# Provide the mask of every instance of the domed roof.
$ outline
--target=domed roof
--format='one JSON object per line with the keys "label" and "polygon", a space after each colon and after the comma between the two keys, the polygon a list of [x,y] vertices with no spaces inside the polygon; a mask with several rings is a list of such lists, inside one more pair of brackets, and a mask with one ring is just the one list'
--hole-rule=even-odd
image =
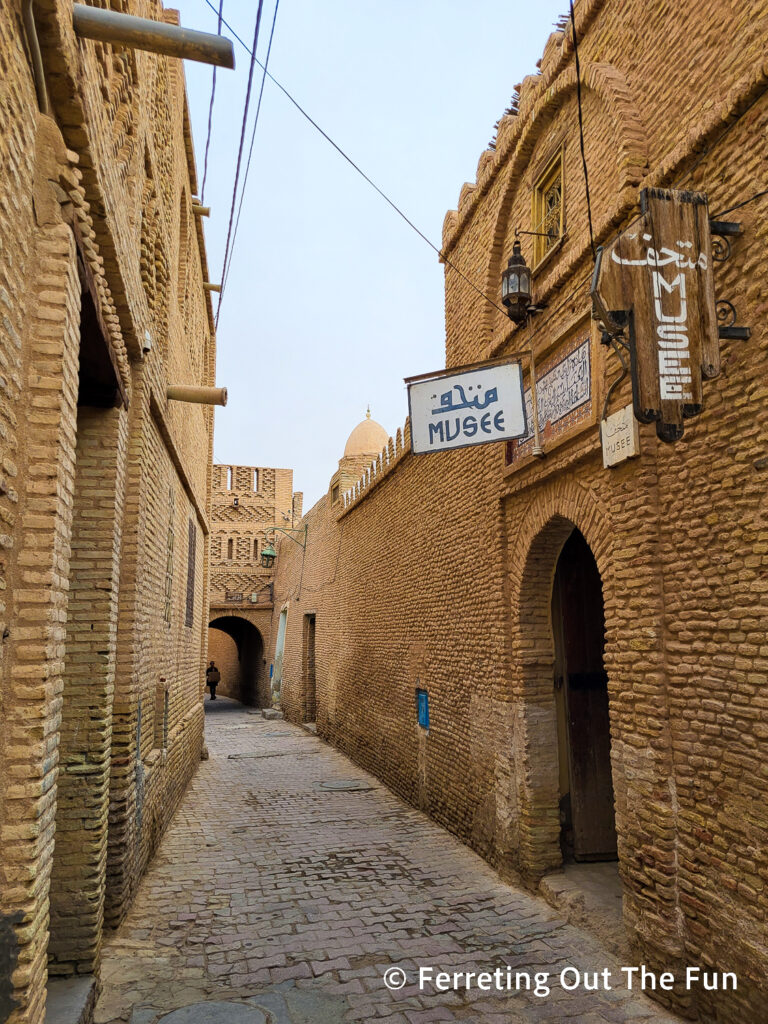
{"label": "domed roof", "polygon": [[366,455],[376,456],[387,444],[389,439],[387,431],[378,422],[371,420],[370,407],[366,414],[366,419],[356,426],[349,436],[344,451],[344,458]]}

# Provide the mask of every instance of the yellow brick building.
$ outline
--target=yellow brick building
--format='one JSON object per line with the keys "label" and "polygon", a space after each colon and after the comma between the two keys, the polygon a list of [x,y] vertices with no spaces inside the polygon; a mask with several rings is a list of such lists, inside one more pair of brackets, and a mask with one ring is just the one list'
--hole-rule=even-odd
{"label": "yellow brick building", "polygon": [[[530,393],[531,347],[535,357],[542,454],[535,453],[535,438],[423,456],[411,455],[409,427],[372,453],[359,480],[330,491],[306,516],[307,551],[279,545],[272,632],[274,662],[282,665],[282,707],[293,721],[316,717],[318,732],[475,848],[501,871],[534,885],[569,860],[618,859],[626,933],[636,961],[684,977],[687,963],[738,974],[737,992],[677,984],[673,993],[654,993],[694,1020],[740,1023],[766,1017],[768,866],[768,703],[766,473],[768,454],[764,259],[768,218],[765,172],[768,155],[768,6],[763,0],[743,10],[717,3],[579,0],[575,7],[594,244],[606,246],[637,219],[642,188],[692,189],[708,195],[710,217],[740,222],[728,259],[714,263],[715,298],[732,302],[738,324],[751,327],[749,340],[721,337],[721,375],[704,383],[703,409],[676,444],[660,443],[652,425],[639,427],[639,453],[612,469],[604,468],[599,423],[633,400],[615,348],[603,344],[589,298],[593,263],[580,144],[574,41],[569,21],[550,37],[535,74],[526,78],[444,227],[446,367],[519,354]],[[543,311],[516,327],[499,309],[501,277],[517,236],[532,274],[532,295]],[[429,727],[419,725],[417,690],[428,697]]]}
{"label": "yellow brick building", "polygon": [[[213,421],[212,408],[168,400],[167,385],[213,385],[215,345],[201,217],[196,205],[197,182],[181,60],[75,37],[72,0],[12,1],[0,9],[0,640],[0,761],[5,781],[0,799],[0,1019],[43,1024],[47,990],[52,1011],[64,977],[85,1009],[92,999],[104,926],[121,921],[152,852],[200,759],[203,728],[202,694],[207,632],[210,475]],[[153,0],[130,0],[110,7],[174,25],[179,17]]]}
{"label": "yellow brick building", "polygon": [[251,706],[269,707],[271,703],[270,681],[266,658],[270,647],[274,567],[262,565],[262,552],[271,550],[277,535],[274,529],[289,530],[301,521],[303,495],[293,491],[293,471],[289,469],[213,464],[212,482],[211,535],[210,557],[209,660],[213,660],[221,675],[217,695],[231,697]]}

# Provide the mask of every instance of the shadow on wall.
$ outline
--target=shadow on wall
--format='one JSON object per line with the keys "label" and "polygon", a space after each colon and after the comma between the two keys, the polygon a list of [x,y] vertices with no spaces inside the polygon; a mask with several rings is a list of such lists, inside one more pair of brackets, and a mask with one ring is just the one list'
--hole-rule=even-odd
{"label": "shadow on wall", "polygon": [[234,615],[218,617],[209,623],[209,661],[214,660],[221,674],[221,681],[217,689],[217,695],[230,697],[248,706],[261,707],[269,705],[268,694],[264,693],[268,686],[264,663],[264,647],[261,633],[253,624],[244,619]]}

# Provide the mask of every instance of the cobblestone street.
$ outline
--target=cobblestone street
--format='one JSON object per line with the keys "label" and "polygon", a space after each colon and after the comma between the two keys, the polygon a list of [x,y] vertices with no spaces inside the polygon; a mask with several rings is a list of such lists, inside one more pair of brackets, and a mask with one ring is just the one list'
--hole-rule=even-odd
{"label": "cobblestone street", "polygon": [[[211,758],[201,766],[143,881],[128,918],[107,943],[103,964],[103,992],[96,1010],[97,1024],[153,1024],[175,1010],[167,1023],[300,1024],[374,1020],[400,1024],[438,1021],[505,1022],[571,1021],[586,1024],[629,1021],[672,1022],[677,1020],[640,994],[626,992],[616,962],[588,935],[564,923],[542,900],[502,883],[483,861],[418,811],[412,810],[338,752],[303,730],[222,699],[206,704],[206,735]],[[506,964],[518,971],[549,973],[552,987],[548,997],[522,992],[418,990],[416,965],[448,971],[487,971]],[[582,970],[612,970],[613,990],[564,992],[556,978],[567,964]],[[381,977],[391,965],[405,970],[409,981],[401,991],[389,992]]]}

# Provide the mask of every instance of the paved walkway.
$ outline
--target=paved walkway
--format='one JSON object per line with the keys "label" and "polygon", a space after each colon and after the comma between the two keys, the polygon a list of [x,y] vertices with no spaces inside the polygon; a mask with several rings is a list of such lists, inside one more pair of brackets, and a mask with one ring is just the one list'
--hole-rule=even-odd
{"label": "paved walkway", "polygon": [[[440,1021],[511,1024],[547,1021],[586,1024],[633,1021],[668,1024],[678,1021],[640,994],[626,992],[619,967],[588,935],[564,923],[542,900],[502,883],[484,862],[421,813],[407,806],[336,751],[300,728],[269,720],[222,698],[205,709],[210,759],[201,766],[144,880],[128,918],[106,947],[102,973],[104,989],[96,1011],[96,1024],[199,1024],[329,1024],[373,1021],[400,1024]],[[449,972],[495,972],[504,985],[511,966],[511,991],[484,991],[475,986],[437,992],[433,982],[420,989],[417,966]],[[557,978],[568,965],[580,971],[610,970],[611,991],[565,991]],[[388,991],[382,975],[392,967],[406,971],[407,981],[399,991]],[[531,976],[532,990],[516,991],[515,972]],[[548,976],[536,995],[535,973]]]}

